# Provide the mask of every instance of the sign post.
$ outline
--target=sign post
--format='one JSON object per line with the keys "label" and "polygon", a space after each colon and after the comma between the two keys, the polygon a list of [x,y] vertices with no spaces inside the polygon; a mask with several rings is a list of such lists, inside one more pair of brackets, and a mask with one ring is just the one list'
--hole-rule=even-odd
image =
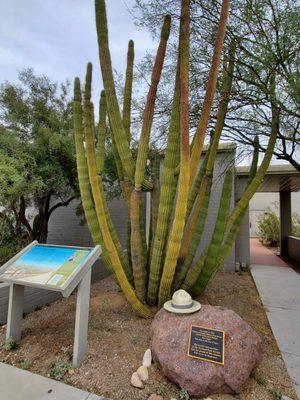
{"label": "sign post", "polygon": [[17,342],[21,340],[21,334],[23,317],[24,295],[24,286],[38,287],[36,288],[58,291],[65,297],[69,297],[72,292],[77,288],[77,296],[73,356],[73,363],[74,367],[79,367],[85,356],[87,348],[89,309],[91,277],[91,267],[101,254],[101,249],[99,245],[94,248],[48,245],[38,244],[35,240],[0,268],[0,281],[9,282],[10,284],[6,339],[12,339]]}

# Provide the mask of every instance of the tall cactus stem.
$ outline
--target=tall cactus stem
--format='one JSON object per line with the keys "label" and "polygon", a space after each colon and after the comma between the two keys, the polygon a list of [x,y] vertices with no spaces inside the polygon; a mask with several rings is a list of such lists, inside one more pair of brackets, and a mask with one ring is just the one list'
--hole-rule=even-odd
{"label": "tall cactus stem", "polygon": [[123,123],[129,145],[130,145],[131,135],[131,108],[132,94],[133,76],[134,54],[134,43],[131,39],[128,44],[126,74],[124,91],[123,102]]}
{"label": "tall cactus stem", "polygon": [[190,18],[189,0],[182,0],[182,10],[180,32],[180,43],[179,47],[180,57],[180,144],[180,171],[178,183],[178,189],[174,217],[168,242],[167,247],[163,271],[159,289],[159,304],[160,306],[169,298],[176,267],[176,263],[179,252],[184,229],[189,189],[190,168],[189,149],[189,55],[189,40]]}
{"label": "tall cactus stem", "polygon": [[215,93],[218,74],[225,34],[229,11],[230,0],[223,0],[220,19],[216,36],[214,52],[208,79],[204,101],[199,121],[194,138],[192,146],[190,166],[190,187],[192,186],[197,170],[204,142],[206,131]]}

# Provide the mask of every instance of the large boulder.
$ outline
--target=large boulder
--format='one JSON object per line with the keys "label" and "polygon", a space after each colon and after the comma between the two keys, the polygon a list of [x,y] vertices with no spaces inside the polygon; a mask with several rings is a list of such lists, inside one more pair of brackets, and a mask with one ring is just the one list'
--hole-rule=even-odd
{"label": "large boulder", "polygon": [[[152,339],[151,348],[154,360],[157,361],[164,375],[172,381],[189,392],[190,396],[203,397],[219,393],[232,394],[241,392],[251,373],[261,360],[262,356],[262,341],[259,335],[239,316],[231,310],[220,307],[216,307],[208,305],[203,305],[200,311],[193,314],[180,315],[171,313],[161,309],[156,315],[152,323]],[[195,325],[225,331],[225,360],[224,365],[214,363],[193,358],[187,355],[188,344],[191,325]]]}

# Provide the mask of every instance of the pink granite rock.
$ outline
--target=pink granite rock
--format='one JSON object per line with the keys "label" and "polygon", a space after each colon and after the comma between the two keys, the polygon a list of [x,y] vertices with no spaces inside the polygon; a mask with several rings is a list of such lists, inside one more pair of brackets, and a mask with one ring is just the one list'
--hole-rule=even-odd
{"label": "pink granite rock", "polygon": [[[204,304],[199,312],[192,314],[181,315],[170,313],[162,309],[157,313],[152,323],[152,339],[151,348],[154,360],[158,362],[164,375],[181,387],[186,389],[191,396],[198,397],[204,397],[214,394],[222,393],[229,394],[240,393],[254,368],[258,365],[262,357],[262,341],[259,335],[233,311],[222,307],[216,307]],[[225,331],[225,363],[222,365],[188,357],[187,352],[190,329],[191,324]]]}
{"label": "pink granite rock", "polygon": [[152,393],[148,399],[149,400],[163,400],[163,397],[159,395],[153,394]]}

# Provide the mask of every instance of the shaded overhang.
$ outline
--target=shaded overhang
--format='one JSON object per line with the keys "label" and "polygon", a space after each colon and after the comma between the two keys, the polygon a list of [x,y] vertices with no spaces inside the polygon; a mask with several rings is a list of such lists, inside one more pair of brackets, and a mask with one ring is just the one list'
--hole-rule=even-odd
{"label": "shaded overhang", "polygon": [[[292,166],[288,164],[284,164],[280,165],[270,165],[261,184],[256,192],[276,192],[285,191],[296,192],[300,191],[300,172],[298,171]],[[237,166],[236,169],[236,175],[239,177],[247,177],[249,174],[250,166]]]}

